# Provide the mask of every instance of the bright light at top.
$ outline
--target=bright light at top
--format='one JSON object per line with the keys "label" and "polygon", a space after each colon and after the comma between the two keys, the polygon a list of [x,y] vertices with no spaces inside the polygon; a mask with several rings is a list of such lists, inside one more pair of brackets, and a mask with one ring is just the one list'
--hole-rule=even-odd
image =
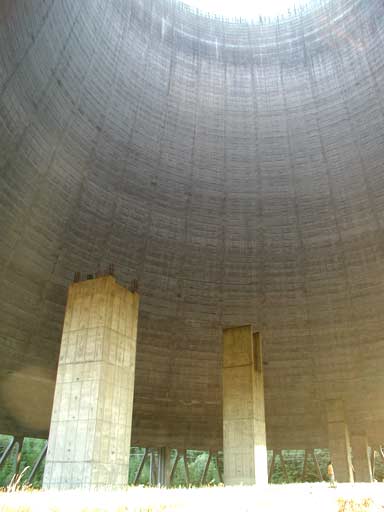
{"label": "bright light at top", "polygon": [[273,17],[287,14],[289,10],[292,12],[295,7],[298,8],[308,4],[312,1],[310,0],[181,0],[186,4],[203,12],[220,16],[227,18],[238,18],[255,19],[260,16]]}

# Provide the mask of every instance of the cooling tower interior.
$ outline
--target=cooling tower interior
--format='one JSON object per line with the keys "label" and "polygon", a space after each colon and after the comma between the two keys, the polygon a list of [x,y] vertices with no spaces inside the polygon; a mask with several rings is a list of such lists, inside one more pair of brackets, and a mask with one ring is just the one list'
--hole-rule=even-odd
{"label": "cooling tower interior", "polygon": [[228,19],[201,13],[175,0],[2,0],[0,10],[0,433],[47,437],[50,420],[68,288],[78,271],[85,276],[113,266],[117,282],[128,288],[136,280],[140,294],[132,436],[132,446],[169,446],[182,449],[222,449],[222,334],[224,328],[251,324],[263,341],[267,447],[273,449],[328,447],[326,400],[342,399],[349,429],[366,432],[372,446],[384,442],[384,3],[380,0],[312,0],[307,6],[274,18]]}

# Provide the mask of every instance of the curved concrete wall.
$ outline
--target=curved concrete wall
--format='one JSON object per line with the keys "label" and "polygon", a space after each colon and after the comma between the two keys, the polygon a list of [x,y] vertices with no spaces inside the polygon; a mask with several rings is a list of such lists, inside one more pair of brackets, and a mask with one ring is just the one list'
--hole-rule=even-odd
{"label": "curved concrete wall", "polygon": [[269,447],[327,446],[324,398],[344,398],[350,427],[366,431],[372,443],[382,442],[384,332],[384,171],[384,6],[381,0],[332,0],[277,21],[248,24],[198,16],[176,2],[141,0],[17,0],[3,2],[0,11],[0,137],[1,259],[0,316],[1,404],[0,431],[45,434],[48,425],[67,287],[75,271],[92,272],[113,262],[122,285],[138,278],[141,296],[133,434],[132,444],[211,448],[221,446],[221,327],[252,323],[264,339],[267,435]]}

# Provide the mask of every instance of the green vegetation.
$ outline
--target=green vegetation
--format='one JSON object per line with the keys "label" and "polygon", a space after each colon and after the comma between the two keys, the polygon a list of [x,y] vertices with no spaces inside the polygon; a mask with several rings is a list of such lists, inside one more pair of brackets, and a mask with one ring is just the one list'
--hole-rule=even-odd
{"label": "green vegetation", "polygon": [[[200,481],[208,458],[208,452],[188,450],[187,453],[189,480],[190,485],[195,487],[200,485]],[[144,449],[138,448],[131,448],[129,483],[133,484],[136,473],[142,459],[144,453]],[[180,459],[175,469],[172,483],[173,487],[186,486],[187,484],[183,459]],[[218,485],[220,481],[217,469],[217,461],[212,457],[205,481],[205,485]],[[146,485],[150,484],[150,458],[148,456],[138,483]],[[171,450],[171,467],[173,467],[177,454],[176,450]],[[222,474],[223,470],[222,454],[219,454],[219,467]],[[157,467],[157,457],[155,453],[154,467]]]}
{"label": "green vegetation", "polygon": [[[276,484],[302,482],[302,477],[305,452],[301,450],[282,450],[285,463],[285,472],[280,457],[276,455],[272,478],[272,483]],[[190,486],[199,486],[208,456],[207,452],[188,450],[187,453]],[[44,446],[45,440],[26,438],[23,445],[20,468],[20,472],[26,467],[32,468]],[[15,472],[16,447],[0,469],[0,488],[8,485]],[[136,473],[144,453],[144,449],[133,447],[131,453],[129,483],[133,484]],[[220,484],[216,458],[212,457],[204,485],[216,485]],[[174,473],[172,485],[175,487],[186,486],[186,478],[183,460],[180,459]],[[305,481],[310,482],[315,482],[319,480],[318,471],[313,459],[310,454],[307,461],[307,467]],[[329,455],[327,450],[320,449],[315,451],[324,480],[326,477],[326,471]],[[150,485],[150,458],[148,455],[138,483],[144,485]],[[384,464],[377,456],[375,475],[377,481],[382,482],[384,478]],[[33,487],[37,488],[41,487],[44,465],[43,461],[32,482]],[[0,457],[12,438],[9,436],[0,435]],[[219,453],[218,461],[220,472],[223,473],[223,465],[222,454]],[[171,467],[177,455],[176,450],[171,451]],[[154,467],[157,468],[157,454],[154,453]],[[271,465],[272,452],[268,451],[268,461]],[[25,482],[31,470],[27,470],[23,481]]]}
{"label": "green vegetation", "polygon": [[[45,440],[30,438],[25,438],[22,449],[20,468],[21,473],[27,466],[32,469],[35,462],[43,449],[45,444]],[[16,455],[17,447],[15,446],[0,470],[0,487],[4,487],[8,485],[15,473],[16,465]],[[41,486],[44,467],[44,461],[43,461],[36,473],[35,477],[31,483],[32,487],[40,488]],[[0,435],[0,456],[4,451],[12,438],[11,436]],[[28,477],[30,470],[25,472],[25,477],[23,481],[25,481]]]}

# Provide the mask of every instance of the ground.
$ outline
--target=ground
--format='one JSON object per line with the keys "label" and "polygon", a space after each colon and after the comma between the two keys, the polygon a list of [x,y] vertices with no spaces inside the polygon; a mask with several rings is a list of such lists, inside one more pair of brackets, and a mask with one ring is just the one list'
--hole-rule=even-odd
{"label": "ground", "polygon": [[217,487],[194,489],[162,489],[139,487],[132,487],[124,491],[112,492],[46,492],[38,491],[0,494],[0,512],[60,512],[64,511],[77,512],[153,512],[184,511],[192,512],[217,511],[249,512],[253,511],[264,512],[286,511],[303,512],[384,512],[384,483],[366,484],[339,484],[334,490],[325,483],[303,484],[271,485],[263,489],[252,487]]}

